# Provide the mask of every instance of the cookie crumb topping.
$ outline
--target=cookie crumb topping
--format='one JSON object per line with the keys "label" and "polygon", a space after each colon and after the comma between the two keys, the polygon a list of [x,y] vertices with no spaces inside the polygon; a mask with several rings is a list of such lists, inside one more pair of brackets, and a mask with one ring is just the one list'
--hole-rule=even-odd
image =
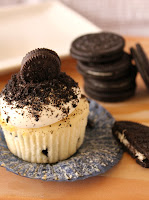
{"label": "cookie crumb topping", "polygon": [[[71,102],[71,107],[76,107],[79,101],[78,96],[80,91],[77,83],[69,76],[65,73],[60,71],[60,60],[56,53],[51,50],[41,49],[37,49],[32,51],[27,54],[25,58],[23,58],[21,70],[16,74],[12,75],[11,80],[9,80],[5,87],[0,94],[0,95],[9,105],[13,104],[12,109],[21,108],[28,106],[28,112],[32,114],[36,121],[38,121],[40,117],[40,112],[47,107],[45,105],[51,105],[58,108],[60,110],[67,116],[69,113],[70,108],[69,105],[66,109],[65,103]],[[51,55],[51,60],[49,59]],[[53,112],[51,109],[51,113]],[[23,112],[22,115],[23,117]]]}

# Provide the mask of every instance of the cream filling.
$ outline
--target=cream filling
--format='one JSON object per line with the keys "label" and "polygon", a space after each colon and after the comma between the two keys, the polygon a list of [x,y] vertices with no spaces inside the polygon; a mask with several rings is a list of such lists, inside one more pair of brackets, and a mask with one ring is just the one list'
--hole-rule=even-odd
{"label": "cream filling", "polygon": [[136,150],[129,142],[125,137],[124,132],[127,130],[123,130],[123,132],[122,133],[118,131],[115,132],[115,133],[118,137],[118,138],[122,144],[123,143],[134,155],[135,153],[135,155],[139,160],[140,162],[144,162],[142,161],[146,159],[145,155]]}
{"label": "cream filling", "polygon": [[108,72],[96,72],[88,70],[87,69],[87,73],[92,75],[99,76],[110,76],[114,73]]}
{"label": "cream filling", "polygon": [[[99,82],[97,84],[95,81],[94,85],[95,87],[106,88],[108,87],[108,84],[103,83],[105,84],[103,84]],[[109,88],[117,88],[119,85],[119,87],[123,87],[127,85],[128,85],[127,81],[126,83],[120,83],[117,85],[113,85],[111,84]]]}
{"label": "cream filling", "polygon": [[[69,111],[68,113],[64,113],[62,109],[51,104],[42,106],[42,111],[37,112],[37,115],[39,115],[39,118],[37,122],[35,116],[33,116],[32,112],[30,112],[32,108],[29,106],[25,106],[22,108],[16,108],[16,102],[14,101],[11,105],[6,102],[2,96],[0,99],[0,107],[1,117],[4,121],[13,126],[15,126],[21,128],[38,128],[50,125],[55,123],[61,120],[67,116],[67,115],[72,113],[76,108],[73,107],[72,104],[74,102],[78,104],[80,100],[81,96],[81,92],[79,88],[74,88],[74,92],[77,96],[79,101],[77,102],[73,100],[72,100],[68,102],[64,105],[62,105],[62,107],[67,109],[69,106]],[[38,97],[37,100],[38,102]]]}

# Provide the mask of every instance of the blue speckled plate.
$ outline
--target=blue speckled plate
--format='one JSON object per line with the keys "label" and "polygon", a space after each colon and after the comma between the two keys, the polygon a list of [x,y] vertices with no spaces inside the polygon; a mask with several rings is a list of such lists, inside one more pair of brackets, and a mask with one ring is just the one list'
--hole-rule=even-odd
{"label": "blue speckled plate", "polygon": [[85,141],[81,147],[77,152],[77,153],[68,159],[54,164],[42,164],[30,163],[22,160],[15,156],[8,150],[2,131],[0,131],[0,165],[6,168],[7,170],[19,175],[30,178],[46,180],[47,181],[73,181],[83,179],[105,173],[108,170],[118,163],[122,156],[123,152],[121,148],[113,136],[111,131],[111,127],[114,122],[113,117],[101,106],[94,101],[91,100],[90,105],[90,113],[88,119],[88,123],[86,131]]}

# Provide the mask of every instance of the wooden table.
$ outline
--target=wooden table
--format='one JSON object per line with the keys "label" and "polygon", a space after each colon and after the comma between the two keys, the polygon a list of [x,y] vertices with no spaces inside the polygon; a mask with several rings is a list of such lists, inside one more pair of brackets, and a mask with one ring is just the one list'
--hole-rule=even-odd
{"label": "wooden table", "polygon": [[[87,200],[93,199],[110,200],[124,200],[128,199],[135,200],[144,200],[149,199],[149,169],[145,169],[140,166],[125,152],[122,160],[114,167],[109,171],[103,175],[90,178],[81,181],[71,182],[46,182],[39,180],[35,180],[21,177],[14,174],[6,171],[5,168],[0,167],[0,199],[13,199],[17,200],[26,199],[42,199],[59,200],[66,199]],[[146,88],[139,74],[138,73],[137,80],[137,88],[136,95],[132,98],[124,102],[120,103],[105,103],[99,102],[118,120],[130,120],[138,122],[149,125],[149,93]],[[76,64],[75,60],[68,57],[62,61],[62,70],[65,71],[75,79],[79,84],[83,90],[83,79],[78,73],[75,68]],[[131,46],[138,42],[142,44],[149,56],[149,38],[138,38],[126,37],[126,51]],[[11,76],[11,74],[0,76],[0,90],[3,88],[7,81]]]}

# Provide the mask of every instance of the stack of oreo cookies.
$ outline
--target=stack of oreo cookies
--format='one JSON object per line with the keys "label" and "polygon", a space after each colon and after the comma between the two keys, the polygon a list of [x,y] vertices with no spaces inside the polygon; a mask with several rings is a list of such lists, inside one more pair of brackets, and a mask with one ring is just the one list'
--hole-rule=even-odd
{"label": "stack of oreo cookies", "polygon": [[77,60],[77,68],[79,72],[83,75],[85,84],[84,88],[87,95],[97,100],[108,102],[115,102],[124,100],[134,95],[136,86],[135,80],[137,72],[136,68],[131,62],[131,56],[125,52],[123,50],[125,43],[124,39],[120,36],[116,34],[107,32],[102,32],[100,33],[90,34],[84,35],[80,37],[73,41],[71,47],[70,51],[72,56]]}

